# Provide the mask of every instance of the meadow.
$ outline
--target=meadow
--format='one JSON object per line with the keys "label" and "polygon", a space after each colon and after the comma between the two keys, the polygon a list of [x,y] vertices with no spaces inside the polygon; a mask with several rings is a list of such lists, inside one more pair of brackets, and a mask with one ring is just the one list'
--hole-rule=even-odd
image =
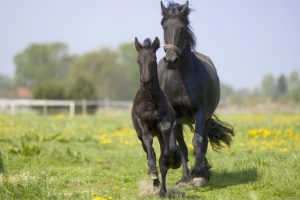
{"label": "meadow", "polygon": [[[62,115],[47,116],[25,115],[10,116],[6,115],[0,115],[0,199],[89,199],[100,200],[123,199],[156,199],[160,198],[150,192],[151,184],[148,179],[146,156],[132,127],[131,120],[128,112],[115,113],[111,112],[93,116],[77,116],[73,118]],[[212,175],[209,184],[202,188],[196,188],[190,185],[176,186],[175,182],[180,178],[181,170],[170,170],[167,177],[168,198],[175,199],[300,199],[300,114],[275,114],[231,114],[219,116],[224,120],[233,124],[236,132],[232,146],[216,152],[209,148],[207,156],[212,168]],[[192,134],[186,126],[185,135],[189,150],[189,166],[193,166],[193,147],[191,143]],[[158,144],[155,138],[156,155],[159,156]]]}

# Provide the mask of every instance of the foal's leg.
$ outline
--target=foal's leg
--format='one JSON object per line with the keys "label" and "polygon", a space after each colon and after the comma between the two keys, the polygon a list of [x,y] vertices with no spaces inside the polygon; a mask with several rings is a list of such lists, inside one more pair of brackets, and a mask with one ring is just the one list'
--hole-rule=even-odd
{"label": "foal's leg", "polygon": [[205,155],[207,151],[208,141],[208,137],[207,133],[205,129],[205,113],[203,109],[201,109],[196,113],[195,118],[196,122],[195,131],[193,138],[193,143],[195,151],[195,165],[193,171],[192,169],[193,183],[196,186],[202,186],[206,184],[209,178],[209,168]]}
{"label": "foal's leg", "polygon": [[148,173],[151,179],[158,179],[158,173],[156,167],[156,155],[154,150],[152,146],[153,142],[153,138],[151,134],[149,133],[144,133],[142,137],[143,143],[144,143],[147,150],[148,167]]}
{"label": "foal's leg", "polygon": [[183,124],[175,124],[173,130],[175,133],[179,148],[181,158],[182,172],[182,176],[180,180],[176,182],[176,184],[180,184],[182,182],[189,182],[190,179],[189,174],[189,170],[187,165],[188,159],[188,149],[184,140],[182,125]]}
{"label": "foal's leg", "polygon": [[164,143],[164,139],[160,134],[158,137],[160,145],[161,153],[159,161],[159,164],[161,176],[162,182],[159,195],[161,196],[165,196],[167,191],[166,188],[166,177],[168,169],[167,164],[168,166],[166,158],[164,154],[165,147]]}
{"label": "foal's leg", "polygon": [[[172,149],[173,151],[176,150],[176,141],[174,139],[171,134],[172,132],[172,124],[167,118],[163,118],[159,124],[158,123],[160,134],[161,132],[162,140],[162,141],[164,145],[164,149],[163,153],[164,155],[167,159],[170,158],[170,146],[172,146]],[[171,142],[172,140],[175,144],[171,144]]]}

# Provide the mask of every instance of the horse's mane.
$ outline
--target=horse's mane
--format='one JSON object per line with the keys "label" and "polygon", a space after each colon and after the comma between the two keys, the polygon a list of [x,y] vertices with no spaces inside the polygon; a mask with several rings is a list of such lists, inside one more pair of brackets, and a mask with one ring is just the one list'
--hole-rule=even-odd
{"label": "horse's mane", "polygon": [[164,24],[166,20],[173,18],[173,19],[175,18],[181,20],[187,27],[187,44],[193,49],[195,49],[196,43],[196,39],[189,22],[188,16],[189,14],[192,10],[189,8],[188,7],[185,13],[181,13],[180,11],[181,5],[172,1],[170,2],[169,2],[167,7],[167,11],[166,13],[162,13],[163,19],[162,17],[161,25],[163,25]]}

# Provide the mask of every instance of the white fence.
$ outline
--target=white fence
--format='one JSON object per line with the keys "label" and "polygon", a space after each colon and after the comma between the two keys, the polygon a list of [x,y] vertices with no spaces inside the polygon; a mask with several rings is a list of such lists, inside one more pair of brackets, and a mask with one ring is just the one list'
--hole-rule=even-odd
{"label": "white fence", "polygon": [[18,111],[19,108],[29,107],[42,107],[43,113],[45,116],[48,112],[48,107],[67,107],[69,110],[69,115],[74,117],[75,113],[76,106],[80,106],[83,114],[86,114],[88,106],[93,106],[107,108],[113,108],[128,109],[132,106],[132,102],[130,101],[123,101],[101,100],[98,101],[96,100],[89,101],[91,100],[82,100],[78,101],[68,100],[42,100],[22,99],[0,99],[0,113],[10,113],[11,115],[15,115]]}

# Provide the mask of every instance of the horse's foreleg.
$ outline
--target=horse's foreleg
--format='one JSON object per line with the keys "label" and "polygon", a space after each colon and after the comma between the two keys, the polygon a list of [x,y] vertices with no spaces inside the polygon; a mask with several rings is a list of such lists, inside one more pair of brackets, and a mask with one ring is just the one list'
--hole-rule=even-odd
{"label": "horse's foreleg", "polygon": [[205,113],[203,110],[199,110],[196,114],[195,117],[196,123],[195,128],[195,132],[193,138],[193,144],[195,151],[195,165],[193,171],[192,169],[193,183],[196,186],[202,186],[206,184],[209,178],[209,169],[208,164],[205,157],[206,151],[207,153],[208,139],[207,133],[205,130]]}
{"label": "horse's foreleg", "polygon": [[169,166],[168,161],[164,154],[165,146],[164,142],[164,138],[162,136],[158,136],[159,141],[160,145],[161,153],[159,161],[159,164],[161,176],[162,182],[159,195],[161,196],[165,196],[166,192],[167,192],[166,187],[166,177]]}
{"label": "horse's foreleg", "polygon": [[148,166],[148,173],[151,179],[158,179],[158,173],[156,167],[156,155],[154,150],[152,146],[153,142],[153,138],[151,134],[149,133],[144,133],[142,137],[143,143],[144,143],[147,150],[147,154]]}
{"label": "horse's foreleg", "polygon": [[175,124],[173,129],[175,136],[176,134],[176,139],[178,143],[181,159],[182,171],[182,175],[181,179],[176,183],[178,184],[182,182],[189,182],[190,179],[188,165],[187,167],[188,157],[188,149],[184,140],[183,132],[182,128],[182,124]]}
{"label": "horse's foreleg", "polygon": [[176,148],[176,141],[174,139],[175,138],[171,138],[172,125],[173,124],[166,119],[163,119],[159,124],[159,128],[162,136],[162,140],[164,140],[159,142],[163,142],[164,147],[164,151],[162,152],[166,158],[168,158],[170,157],[170,153],[171,139],[173,139],[173,143],[174,142],[175,142],[175,145],[173,144],[172,145],[175,150]]}

